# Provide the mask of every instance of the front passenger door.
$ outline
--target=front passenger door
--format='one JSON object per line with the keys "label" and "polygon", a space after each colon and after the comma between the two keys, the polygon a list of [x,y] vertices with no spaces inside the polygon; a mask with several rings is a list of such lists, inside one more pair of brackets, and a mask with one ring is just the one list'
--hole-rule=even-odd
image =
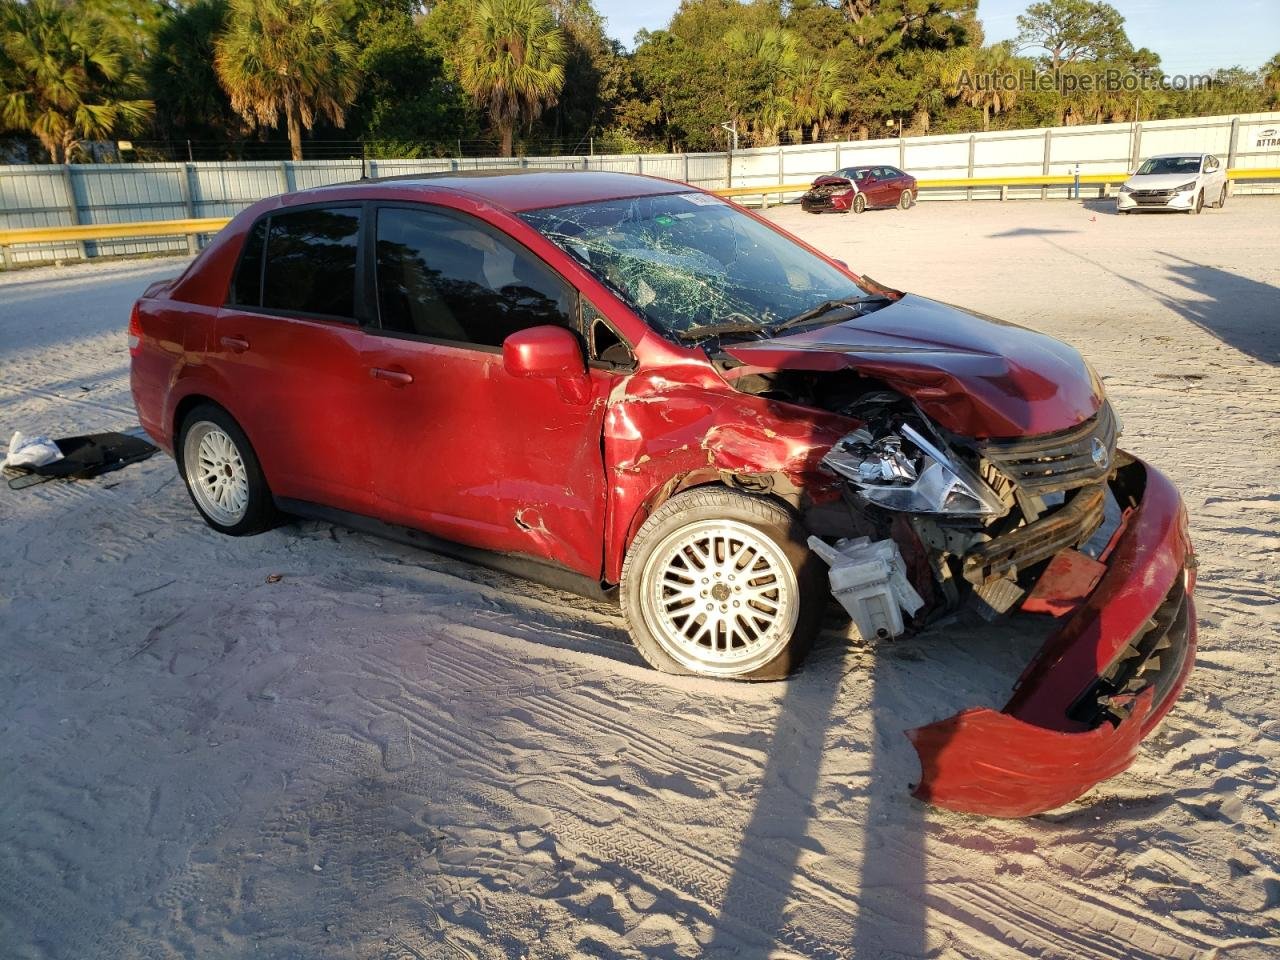
{"label": "front passenger door", "polygon": [[378,470],[378,488],[383,518],[482,549],[525,554],[598,578],[601,572],[605,486],[601,444],[603,413],[611,374],[590,370],[590,396],[578,402],[563,397],[555,381],[512,377],[504,370],[501,345],[509,333],[550,323],[577,330],[577,292],[528,251],[491,226],[453,211],[419,205],[380,207],[375,214],[375,284],[380,324],[368,340],[369,394],[377,411],[370,439]]}

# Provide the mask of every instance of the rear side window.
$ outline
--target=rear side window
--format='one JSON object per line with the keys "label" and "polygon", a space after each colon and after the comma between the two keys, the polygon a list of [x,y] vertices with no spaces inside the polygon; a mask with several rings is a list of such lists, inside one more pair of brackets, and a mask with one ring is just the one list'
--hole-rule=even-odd
{"label": "rear side window", "polygon": [[255,224],[245,243],[232,289],[231,302],[236,305],[257,307],[261,305],[261,285],[264,249],[269,218],[263,218]]}
{"label": "rear side window", "polygon": [[274,214],[270,218],[266,247],[266,265],[262,288],[262,307],[276,310],[350,318],[354,316],[356,271],[360,214],[359,208],[315,208]]}
{"label": "rear side window", "polygon": [[546,266],[497,232],[479,224],[423,210],[384,208],[377,213],[376,264],[380,324],[384,330],[491,347],[498,347],[509,334],[531,327],[549,324],[576,330],[576,292]]}

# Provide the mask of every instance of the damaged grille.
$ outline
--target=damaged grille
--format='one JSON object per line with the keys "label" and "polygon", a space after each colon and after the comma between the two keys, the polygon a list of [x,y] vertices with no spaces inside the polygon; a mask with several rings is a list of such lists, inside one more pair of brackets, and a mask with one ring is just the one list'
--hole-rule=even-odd
{"label": "damaged grille", "polygon": [[812,188],[802,196],[802,206],[807,209],[828,208],[832,206],[832,196],[845,193],[851,189],[851,184],[845,184],[830,184]]}
{"label": "damaged grille", "polygon": [[1161,605],[1124,647],[1099,678],[1067,713],[1073,719],[1094,727],[1104,721],[1120,722],[1128,716],[1132,705],[1128,699],[1149,687],[1154,687],[1153,705],[1158,707],[1169,695],[1185,665],[1189,647],[1189,605],[1183,576],[1179,576]]}
{"label": "damaged grille", "polygon": [[963,571],[965,579],[977,587],[1007,576],[1016,576],[1018,571],[1053,556],[1063,549],[1083,542],[1100,526],[1104,518],[1105,485],[1100,484],[1092,489],[1083,490],[1073,496],[1063,507],[1040,519],[975,547],[965,556]]}
{"label": "damaged grille", "polygon": [[1072,489],[1102,480],[1109,474],[1114,459],[1117,437],[1117,423],[1109,402],[1105,402],[1095,416],[1077,426],[1061,432],[1028,439],[986,441],[978,445],[978,452],[1027,493],[1035,495]]}

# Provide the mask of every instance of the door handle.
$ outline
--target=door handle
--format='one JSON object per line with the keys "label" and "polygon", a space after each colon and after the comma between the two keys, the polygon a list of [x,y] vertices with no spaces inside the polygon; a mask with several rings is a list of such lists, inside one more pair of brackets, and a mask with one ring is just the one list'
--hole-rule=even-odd
{"label": "door handle", "polygon": [[413,382],[413,376],[404,370],[398,369],[379,368],[375,367],[370,369],[370,374],[372,378],[390,383],[394,386],[404,386]]}
{"label": "door handle", "polygon": [[223,346],[237,353],[241,353],[249,350],[250,344],[248,340],[239,336],[222,336],[219,341]]}

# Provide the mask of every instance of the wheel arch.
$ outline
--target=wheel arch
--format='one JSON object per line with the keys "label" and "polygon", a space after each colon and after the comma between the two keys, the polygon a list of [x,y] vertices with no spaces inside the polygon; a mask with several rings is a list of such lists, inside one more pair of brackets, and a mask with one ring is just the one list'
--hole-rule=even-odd
{"label": "wheel arch", "polygon": [[604,578],[606,584],[613,586],[620,582],[622,567],[627,553],[644,523],[667,502],[677,495],[693,489],[717,487],[775,502],[799,521],[799,491],[785,473],[778,471],[750,473],[707,467],[672,476],[652,488],[633,511],[620,542],[610,544],[606,552]]}
{"label": "wheel arch", "polygon": [[233,420],[243,432],[243,423],[227,406],[214,397],[200,392],[192,392],[181,397],[175,405],[171,422],[173,442],[173,457],[182,470],[182,445],[180,441],[180,431],[184,421],[191,411],[202,405],[212,406],[220,410]]}

